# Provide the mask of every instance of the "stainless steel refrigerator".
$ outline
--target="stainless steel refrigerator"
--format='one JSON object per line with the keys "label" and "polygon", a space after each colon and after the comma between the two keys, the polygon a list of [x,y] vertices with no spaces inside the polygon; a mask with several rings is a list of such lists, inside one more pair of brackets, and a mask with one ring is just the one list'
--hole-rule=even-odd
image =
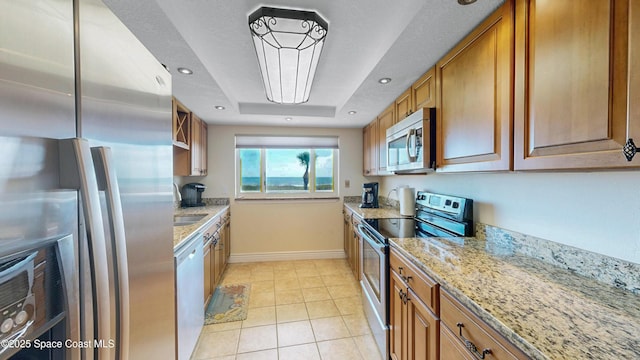
{"label": "stainless steel refrigerator", "polygon": [[[172,217],[173,213],[171,115],[171,76],[100,0],[0,0],[0,310],[7,308],[0,319],[0,358],[38,356],[34,344],[55,345],[54,340],[62,341],[62,348],[49,351],[53,358],[76,359],[173,359],[175,355],[175,308]],[[41,256],[49,261],[38,262],[38,249],[47,245],[52,249]],[[25,287],[24,297],[8,299],[21,286]],[[38,264],[46,264],[45,280],[38,276]],[[10,273],[11,268],[26,275],[22,281]],[[52,342],[36,342],[41,338]]]}

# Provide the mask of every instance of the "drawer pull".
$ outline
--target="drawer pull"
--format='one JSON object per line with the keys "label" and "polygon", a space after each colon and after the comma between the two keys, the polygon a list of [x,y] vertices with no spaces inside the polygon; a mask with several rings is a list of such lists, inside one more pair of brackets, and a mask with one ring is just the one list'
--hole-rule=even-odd
{"label": "drawer pull", "polygon": [[399,274],[402,280],[406,283],[408,283],[411,279],[412,281],[412,276],[404,276],[402,273],[404,269],[402,266],[398,266]]}
{"label": "drawer pull", "polygon": [[455,325],[459,328],[459,336],[464,343],[466,348],[477,358],[480,359],[485,359],[486,354],[491,354],[491,349],[487,348],[479,352],[476,346],[470,341],[464,337],[462,333],[462,328],[464,327],[464,323],[459,322]]}

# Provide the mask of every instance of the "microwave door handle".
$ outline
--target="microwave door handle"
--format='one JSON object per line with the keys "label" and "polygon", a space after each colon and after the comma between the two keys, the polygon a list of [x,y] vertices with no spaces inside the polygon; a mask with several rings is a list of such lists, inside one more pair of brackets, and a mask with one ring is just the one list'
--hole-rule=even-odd
{"label": "microwave door handle", "polygon": [[[88,140],[80,138],[59,140],[60,188],[79,190],[86,231],[87,244],[90,258],[89,263],[91,270],[91,283],[93,298],[93,336],[97,339],[107,339],[111,338],[109,280],[105,234],[96,175],[89,145]],[[94,357],[101,359],[111,359],[111,352],[108,346],[94,348]]]}
{"label": "microwave door handle", "polygon": [[415,129],[411,129],[408,134],[407,137],[407,146],[406,146],[408,157],[410,162],[414,162],[416,160],[417,154],[415,154],[413,150],[415,149],[415,141],[416,133]]}
{"label": "microwave door handle", "polygon": [[95,167],[99,190],[105,191],[106,205],[109,221],[109,228],[111,236],[111,252],[107,254],[113,269],[116,302],[115,306],[116,316],[115,358],[121,360],[127,360],[129,347],[129,325],[130,321],[129,300],[129,281],[125,231],[121,199],[111,148],[107,147],[92,147],[91,151]]}

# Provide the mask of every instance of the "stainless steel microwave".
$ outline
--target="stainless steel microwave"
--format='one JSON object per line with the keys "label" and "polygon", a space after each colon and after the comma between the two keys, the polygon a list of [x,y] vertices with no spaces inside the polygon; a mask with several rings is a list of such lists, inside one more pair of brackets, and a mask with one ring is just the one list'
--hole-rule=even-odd
{"label": "stainless steel microwave", "polygon": [[407,172],[425,172],[435,170],[436,163],[435,158],[435,142],[436,133],[435,129],[436,117],[435,108],[420,109],[398,123],[387,129],[386,134],[387,162],[387,170],[398,173]]}

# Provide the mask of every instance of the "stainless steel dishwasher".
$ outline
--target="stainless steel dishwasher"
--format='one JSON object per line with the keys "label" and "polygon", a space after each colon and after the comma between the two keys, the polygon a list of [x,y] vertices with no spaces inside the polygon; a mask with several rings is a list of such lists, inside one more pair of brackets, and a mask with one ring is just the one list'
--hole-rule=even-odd
{"label": "stainless steel dishwasher", "polygon": [[177,360],[188,360],[191,356],[196,344],[204,322],[203,294],[204,290],[203,253],[202,235],[198,233],[190,241],[175,254],[176,278],[176,316],[177,330],[176,334]]}

